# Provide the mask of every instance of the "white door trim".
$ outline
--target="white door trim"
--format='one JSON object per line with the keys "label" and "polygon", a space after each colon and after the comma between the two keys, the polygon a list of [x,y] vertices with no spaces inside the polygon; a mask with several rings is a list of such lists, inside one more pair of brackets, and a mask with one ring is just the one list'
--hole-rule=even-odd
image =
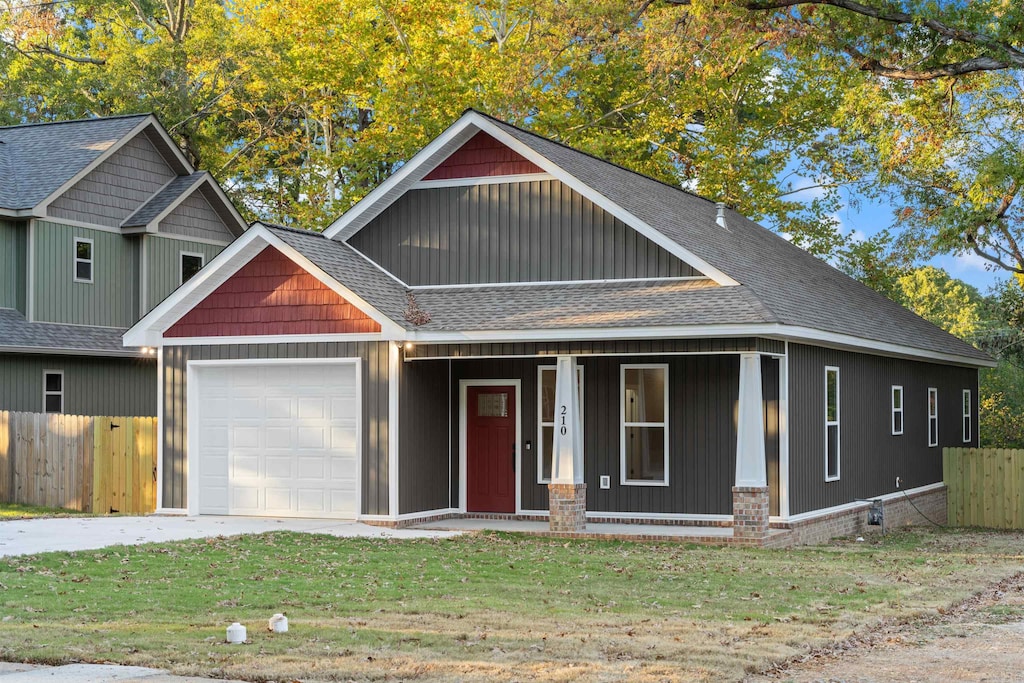
{"label": "white door trim", "polygon": [[515,475],[515,514],[521,514],[522,450],[521,426],[522,420],[521,379],[461,379],[459,385],[459,513],[467,514],[467,440],[466,436],[467,420],[467,388],[471,386],[513,386],[515,391],[516,410]]}
{"label": "white door trim", "polygon": [[357,453],[356,462],[356,519],[362,515],[363,462],[363,444],[362,440],[363,404],[362,359],[357,357],[346,358],[276,358],[242,359],[190,360],[186,362],[187,438],[187,449],[185,459],[185,464],[187,483],[187,515],[193,516],[199,515],[199,460],[193,460],[192,455],[198,452],[199,430],[191,427],[197,425],[199,420],[198,407],[199,388],[198,371],[204,367],[228,366],[285,365],[318,365],[349,364],[355,366],[357,407],[356,434]]}

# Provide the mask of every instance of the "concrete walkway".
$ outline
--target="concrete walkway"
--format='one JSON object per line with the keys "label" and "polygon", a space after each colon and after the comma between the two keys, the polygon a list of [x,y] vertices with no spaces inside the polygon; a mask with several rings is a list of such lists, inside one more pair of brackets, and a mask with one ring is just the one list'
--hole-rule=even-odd
{"label": "concrete walkway", "polygon": [[[204,678],[175,676],[164,670],[141,667],[106,665],[76,664],[53,667],[0,662],[0,683],[104,683],[116,681],[122,683],[200,683],[213,680]],[[217,679],[222,683],[245,683],[241,681],[232,681]]]}
{"label": "concrete walkway", "polygon": [[97,549],[114,545],[132,545],[221,536],[262,533],[272,531],[289,531],[324,534],[340,537],[394,538],[398,539],[451,537],[461,533],[455,530],[389,529],[354,522],[317,519],[294,519],[206,516],[194,517],[153,515],[142,517],[74,517],[4,521],[0,522],[0,557],[33,554],[54,551],[71,551]]}

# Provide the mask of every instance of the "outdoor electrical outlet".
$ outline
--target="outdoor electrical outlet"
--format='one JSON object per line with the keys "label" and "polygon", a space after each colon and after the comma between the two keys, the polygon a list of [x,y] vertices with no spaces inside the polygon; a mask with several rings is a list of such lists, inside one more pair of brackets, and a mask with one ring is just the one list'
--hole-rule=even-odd
{"label": "outdoor electrical outlet", "polygon": [[895,487],[896,489],[900,489],[902,485],[902,478],[898,476],[895,479]]}

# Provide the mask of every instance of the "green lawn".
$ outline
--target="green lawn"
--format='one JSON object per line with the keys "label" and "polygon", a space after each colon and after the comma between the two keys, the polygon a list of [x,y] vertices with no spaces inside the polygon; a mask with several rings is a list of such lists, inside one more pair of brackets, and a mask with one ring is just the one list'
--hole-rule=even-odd
{"label": "green lawn", "polygon": [[[902,618],[943,607],[1021,569],[1021,534],[912,531],[873,540],[791,550],[757,550],[623,542],[565,541],[506,535],[477,535],[444,540],[392,541],[278,533],[0,560],[0,659],[54,663],[80,660],[166,667],[180,673],[264,680],[294,679],[455,681],[460,680],[727,680],[892,617]],[[236,619],[249,627],[250,645],[223,645],[225,627]],[[266,632],[266,618],[280,610],[289,615],[290,633],[275,636]]]}
{"label": "green lawn", "polygon": [[13,503],[0,503],[0,521],[16,519],[28,519],[46,517],[63,517],[75,515],[76,516],[89,514],[73,510],[66,509],[24,505]]}

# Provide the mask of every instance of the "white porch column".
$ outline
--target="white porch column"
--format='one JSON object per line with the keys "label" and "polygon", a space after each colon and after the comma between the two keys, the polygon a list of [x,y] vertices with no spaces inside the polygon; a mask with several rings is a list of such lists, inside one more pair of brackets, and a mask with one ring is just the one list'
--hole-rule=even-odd
{"label": "white porch column", "polygon": [[580,415],[580,398],[574,357],[566,355],[557,357],[556,374],[554,428],[552,451],[552,475],[549,487],[549,522],[552,532],[575,532],[585,529],[586,495]]}
{"label": "white porch column", "polygon": [[739,390],[737,431],[736,476],[733,492],[733,538],[742,538],[758,543],[767,538],[769,527],[769,494],[767,484],[762,388],[761,359],[758,353],[743,353],[740,357]]}

